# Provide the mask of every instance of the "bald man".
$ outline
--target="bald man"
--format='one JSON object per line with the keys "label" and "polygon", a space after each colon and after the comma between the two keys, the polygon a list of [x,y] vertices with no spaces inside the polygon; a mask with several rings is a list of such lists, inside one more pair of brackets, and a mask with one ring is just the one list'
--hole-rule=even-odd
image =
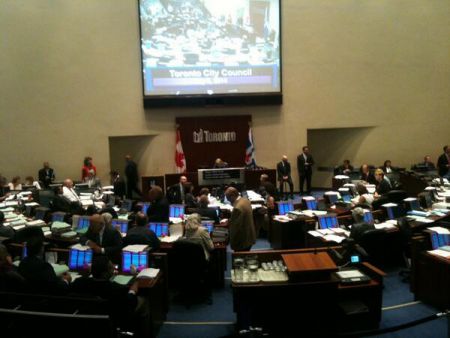
{"label": "bald man", "polygon": [[72,180],[70,179],[65,179],[63,183],[63,189],[62,187],[63,196],[71,202],[79,202],[80,204],[80,198],[76,192],[73,188],[74,185]]}
{"label": "bald man", "polygon": [[116,230],[106,226],[104,219],[101,215],[95,214],[89,218],[90,224],[88,230],[80,239],[80,243],[88,246],[93,250],[94,254],[101,255],[106,255],[113,262],[117,264],[120,262],[120,254],[122,246],[122,238],[120,233]]}
{"label": "bald man", "polygon": [[283,198],[284,192],[284,182],[287,182],[289,185],[291,198],[293,198],[293,182],[291,176],[291,166],[286,155],[283,155],[282,159],[277,165],[277,170],[279,185],[280,194],[280,198]]}
{"label": "bald man", "polygon": [[228,221],[230,244],[231,248],[235,251],[249,251],[256,240],[256,235],[251,204],[249,200],[240,196],[239,192],[234,187],[230,187],[225,191],[225,195],[228,201],[230,201],[233,206],[230,219]]}

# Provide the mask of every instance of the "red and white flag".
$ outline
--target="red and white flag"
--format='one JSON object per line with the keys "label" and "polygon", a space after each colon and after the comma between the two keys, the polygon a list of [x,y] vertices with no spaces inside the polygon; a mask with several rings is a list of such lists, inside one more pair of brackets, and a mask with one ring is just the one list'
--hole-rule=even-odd
{"label": "red and white flag", "polygon": [[186,171],[186,161],[182,146],[180,133],[179,129],[177,129],[176,134],[176,142],[175,159],[176,169],[177,173],[185,173]]}

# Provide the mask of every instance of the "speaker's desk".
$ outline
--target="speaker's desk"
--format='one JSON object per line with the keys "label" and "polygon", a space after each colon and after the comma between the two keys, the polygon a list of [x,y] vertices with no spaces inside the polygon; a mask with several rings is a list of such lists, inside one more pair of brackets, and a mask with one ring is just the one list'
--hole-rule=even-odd
{"label": "speaker's desk", "polygon": [[[265,330],[279,336],[301,336],[307,332],[314,332],[323,336],[331,336],[337,332],[344,332],[354,330],[377,328],[381,319],[382,292],[384,272],[367,263],[363,263],[357,267],[372,279],[365,284],[342,285],[337,277],[333,274],[329,274],[328,278],[324,278],[324,274],[315,274],[314,269],[320,270],[322,262],[316,262],[307,278],[291,279],[291,274],[288,281],[242,283],[232,280],[233,300],[233,305],[237,318],[238,329],[244,329],[250,326],[261,327]],[[327,254],[327,249],[323,248],[311,249],[287,250],[233,253],[233,260],[237,258],[245,259],[249,256],[256,256],[260,263],[281,259],[282,255],[291,254]]]}

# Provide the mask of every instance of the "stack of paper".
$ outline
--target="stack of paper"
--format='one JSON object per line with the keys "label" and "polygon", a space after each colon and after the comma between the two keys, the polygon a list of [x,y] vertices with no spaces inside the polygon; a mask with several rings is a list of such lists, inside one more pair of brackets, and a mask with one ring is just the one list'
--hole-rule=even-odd
{"label": "stack of paper", "polygon": [[148,245],[142,245],[136,244],[134,245],[128,245],[121,250],[129,252],[137,253],[145,251],[148,247]]}
{"label": "stack of paper", "polygon": [[448,259],[450,259],[450,252],[448,251],[437,249],[435,250],[427,251],[431,254]]}
{"label": "stack of paper", "polygon": [[136,278],[155,278],[158,274],[160,270],[161,269],[147,268],[140,271]]}

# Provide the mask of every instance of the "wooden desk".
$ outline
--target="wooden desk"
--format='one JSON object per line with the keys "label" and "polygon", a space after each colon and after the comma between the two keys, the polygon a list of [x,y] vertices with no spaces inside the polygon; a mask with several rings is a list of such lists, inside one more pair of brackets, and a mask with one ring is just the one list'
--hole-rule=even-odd
{"label": "wooden desk", "polygon": [[[250,284],[232,282],[234,311],[236,312],[238,329],[243,329],[249,326],[261,327],[275,336],[298,336],[313,332],[322,336],[332,336],[339,332],[354,330],[377,328],[381,319],[382,290],[384,273],[368,263],[364,263],[357,267],[372,279],[368,284],[348,285],[341,285],[339,281],[334,275],[330,275],[328,279],[314,280],[290,280],[286,282],[261,282]],[[326,253],[326,249],[311,249],[264,251],[240,253],[233,253],[233,259],[256,254],[260,262],[268,262],[281,259],[282,254],[321,253]],[[356,302],[360,303],[367,307],[367,312],[353,315],[346,314],[343,308],[347,304]]]}
{"label": "wooden desk", "polygon": [[314,229],[315,223],[314,218],[304,217],[300,217],[292,221],[287,222],[283,222],[274,220],[270,223],[268,237],[270,244],[273,249],[283,249],[304,248],[306,245],[306,236],[308,231]]}

